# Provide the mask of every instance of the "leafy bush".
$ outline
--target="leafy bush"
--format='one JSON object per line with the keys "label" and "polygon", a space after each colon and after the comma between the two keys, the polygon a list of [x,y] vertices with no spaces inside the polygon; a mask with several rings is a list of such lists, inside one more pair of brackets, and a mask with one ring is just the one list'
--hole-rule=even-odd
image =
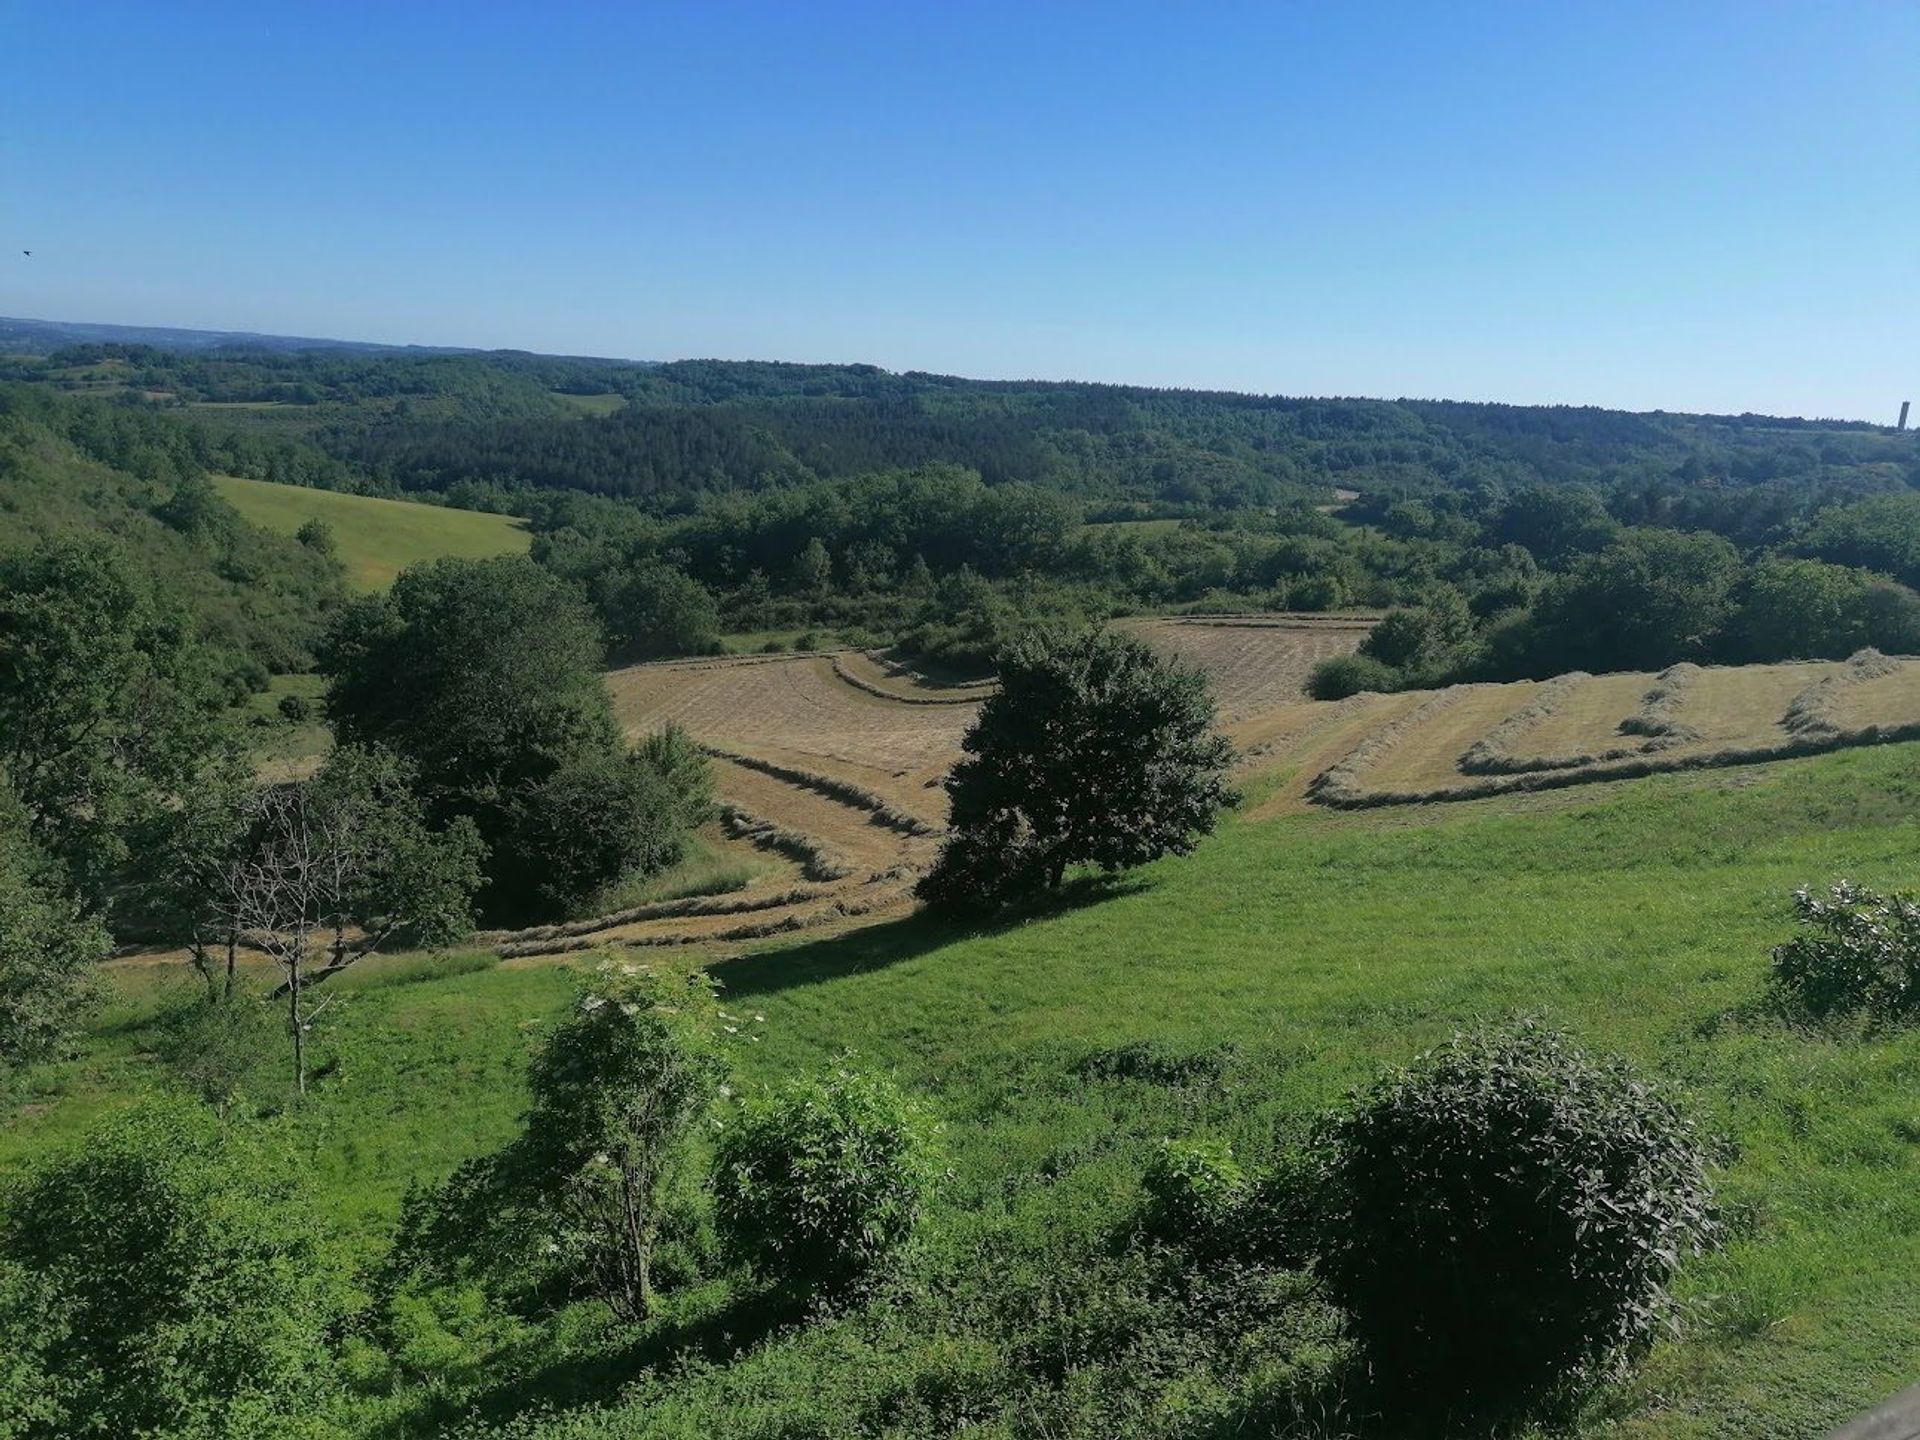
{"label": "leafy bush", "polygon": [[123,1112],[90,1134],[83,1144],[40,1165],[7,1194],[0,1229],[0,1355],[0,1416],[23,1417],[7,1434],[33,1440],[82,1435],[307,1436],[336,1433],[315,1414],[330,1388],[329,1328],[338,1318],[344,1294],[312,1227],[313,1209],[289,1182],[294,1169],[196,1105],[173,1101]]}
{"label": "leafy bush", "polygon": [[0,771],[0,1075],[5,1067],[46,1059],[60,1052],[97,996],[92,970],[111,945],[106,931],[65,894],[60,871],[30,839],[26,814]]}
{"label": "leafy bush", "polygon": [[1393,667],[1369,655],[1354,653],[1330,658],[1317,665],[1311,673],[1307,686],[1310,696],[1320,700],[1338,700],[1364,692],[1390,692],[1401,688],[1402,679]]}
{"label": "leafy bush", "polygon": [[242,992],[229,997],[194,995],[164,1015],[155,1047],[158,1057],[182,1086],[223,1114],[237,1102],[262,1101],[286,1089],[277,1064],[286,1043],[283,1021],[260,997]]}
{"label": "leafy bush", "polygon": [[290,724],[302,724],[313,718],[314,706],[306,696],[291,693],[282,696],[277,704],[278,714]]}
{"label": "leafy bush", "polygon": [[1585,1055],[1557,1033],[1530,1023],[1509,1031],[1459,1037],[1383,1078],[1347,1113],[1327,1121],[1320,1139],[1318,1270],[1384,1376],[1424,1381],[1487,1401],[1596,1376],[1649,1343],[1682,1255],[1711,1233],[1710,1194],[1701,1147],[1690,1121],[1622,1064]]}
{"label": "leafy bush", "polygon": [[1249,1177],[1225,1143],[1206,1141],[1165,1141],[1141,1180],[1147,1201],[1142,1219],[1148,1233],[1166,1242],[1208,1249],[1227,1237],[1250,1191]]}
{"label": "leafy bush", "polygon": [[842,1066],[818,1083],[796,1083],[779,1095],[749,1106],[722,1134],[716,1168],[716,1217],[724,1241],[765,1277],[789,1287],[840,1293],[885,1266],[910,1239],[934,1180],[934,1125],[924,1110],[886,1080]]}
{"label": "leafy bush", "polygon": [[667,1195],[692,1127],[716,1094],[724,1068],[716,1049],[716,1013],[706,976],[667,976],[642,967],[603,965],[582,990],[573,1015],[550,1035],[529,1069],[532,1100],[521,1135],[502,1150],[463,1165],[439,1190],[410,1196],[389,1270],[387,1295],[429,1296],[436,1288],[476,1283],[512,1302],[533,1301],[543,1294],[587,1294],[604,1300],[622,1322],[648,1318],[654,1304],[656,1244],[668,1215]]}
{"label": "leafy bush", "polygon": [[1773,950],[1773,980],[1778,995],[1795,1008],[1819,1015],[1854,1010],[1885,1020],[1908,1021],[1920,1016],[1920,903],[1905,894],[1881,894],[1843,880],[1832,885],[1824,897],[1804,888],[1793,894],[1796,917],[1807,930]]}

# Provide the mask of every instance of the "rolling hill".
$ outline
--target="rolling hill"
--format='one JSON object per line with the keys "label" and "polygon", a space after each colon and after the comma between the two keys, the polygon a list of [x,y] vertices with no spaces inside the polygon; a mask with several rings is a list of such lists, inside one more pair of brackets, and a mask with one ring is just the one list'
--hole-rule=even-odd
{"label": "rolling hill", "polygon": [[214,479],[215,488],[250,523],[289,536],[310,520],[319,519],[331,527],[350,586],[363,591],[383,589],[408,565],[445,556],[476,558],[526,551],[530,538],[523,523],[507,516],[220,475]]}

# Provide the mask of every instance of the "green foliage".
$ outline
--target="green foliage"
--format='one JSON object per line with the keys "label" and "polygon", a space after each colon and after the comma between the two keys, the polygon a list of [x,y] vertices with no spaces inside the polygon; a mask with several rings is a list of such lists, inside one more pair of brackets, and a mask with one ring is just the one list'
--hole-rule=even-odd
{"label": "green foliage", "polygon": [[655,562],[644,562],[619,578],[604,607],[617,652],[636,659],[717,653],[720,647],[721,620],[717,603],[707,587],[677,569]]}
{"label": "green foliage", "polygon": [[1855,566],[1882,573],[1906,585],[1920,587],[1920,495],[1904,493],[1865,499],[1855,504],[1836,506],[1821,513],[1795,546],[1803,552],[1840,565]]}
{"label": "green foliage", "polygon": [[1841,659],[1869,646],[1894,655],[1920,652],[1920,597],[1905,587],[1867,572],[1814,560],[1774,557],[1765,559],[1753,568],[1738,623],[1749,655],[1766,660]]}
{"label": "green foliage", "polygon": [[324,519],[313,517],[303,522],[296,530],[294,538],[304,547],[330,557],[338,557],[338,542],[333,529]]}
{"label": "green foliage", "polygon": [[604,753],[573,760],[543,779],[515,791],[508,827],[498,843],[512,865],[496,868],[489,898],[495,907],[518,913],[537,911],[568,912],[621,876],[654,874],[680,859],[689,827],[704,817],[703,796],[711,792],[703,756],[687,747],[691,763],[664,774],[645,753]]}
{"label": "green foliage", "polygon": [[5,1433],[26,1440],[67,1440],[81,1436],[231,1437],[332,1435],[330,1332],[342,1312],[345,1294],[287,1154],[272,1151],[251,1134],[223,1126],[207,1110],[177,1102],[139,1106],[94,1129],[82,1146],[47,1159],[10,1187],[0,1221],[0,1350],[11,1358],[0,1370],[0,1414],[18,1417]]}
{"label": "green foliage", "polygon": [[60,873],[34,845],[24,812],[0,770],[0,1076],[5,1068],[48,1058],[65,1046],[94,998],[93,965],[106,954],[110,944],[106,931],[64,893]]}
{"label": "green foliage", "polygon": [[1369,632],[1359,648],[1361,654],[1397,671],[1434,675],[1459,660],[1461,651],[1474,637],[1474,618],[1463,596],[1449,587],[1432,592],[1418,607],[1392,610]]}
{"label": "green foliage", "polygon": [[387,597],[362,601],[346,613],[327,646],[328,708],[342,740],[386,745],[412,762],[431,810],[440,817],[469,817],[489,848],[487,905],[499,915],[562,911],[630,871],[656,870],[678,858],[682,830],[704,815],[705,791],[689,791],[702,773],[681,757],[667,769],[625,751],[597,668],[603,645],[593,616],[573,588],[524,558],[445,560],[404,572]]}
{"label": "green foliage", "polygon": [[1547,585],[1535,609],[1530,661],[1535,671],[1658,669],[1674,661],[1712,658],[1717,640],[1734,615],[1742,565],[1734,548],[1719,536],[1639,530],[1625,532],[1607,549],[1584,557]]}
{"label": "green foliage", "polygon": [[296,725],[308,723],[314,716],[313,702],[306,696],[294,693],[290,693],[281,696],[276,705],[276,709],[281,718],[290,724]]}
{"label": "green foliage", "polygon": [[311,847],[333,877],[314,917],[317,923],[352,923],[364,933],[363,946],[400,933],[416,945],[439,948],[465,938],[473,929],[473,898],[481,883],[486,850],[470,820],[458,816],[436,831],[416,790],[416,772],[410,763],[385,748],[348,743],[335,747],[317,774],[302,787]]}
{"label": "green foliage", "polygon": [[121,867],[147,827],[157,823],[172,798],[190,786],[204,760],[219,749],[215,696],[183,613],[159,601],[128,572],[115,551],[100,542],[63,541],[0,559],[0,756],[38,842],[67,868],[80,895],[95,907],[107,902]]}
{"label": "green foliage", "polygon": [[724,1242],[767,1280],[798,1293],[834,1297],[892,1266],[912,1237],[936,1178],[935,1125],[926,1110],[879,1075],[854,1069],[843,1060],[820,1082],[792,1082],[780,1093],[747,1105],[723,1130],[714,1170],[716,1217]]}
{"label": "green foliage", "polygon": [[718,1015],[706,976],[672,977],[633,965],[603,965],[578,996],[573,1015],[549,1036],[529,1070],[532,1099],[519,1138],[497,1153],[464,1166],[438,1191],[413,1197],[396,1252],[395,1272],[416,1294],[439,1283],[479,1280],[497,1294],[523,1302],[544,1292],[581,1292],[605,1301],[622,1321],[645,1319],[653,1309],[655,1248],[665,1217],[667,1191],[693,1128],[717,1094],[725,1068],[717,1050]]}
{"label": "green foliage", "polygon": [[1529,1024],[1509,1031],[1460,1036],[1421,1057],[1411,1069],[1391,1071],[1324,1127],[1317,1269],[1383,1375],[1489,1402],[1601,1376],[1652,1342],[1683,1255],[1711,1237],[1713,1225],[1705,1158],[1690,1120],[1621,1063],[1593,1058],[1553,1031]]}
{"label": "green foliage", "polygon": [[1000,900],[1059,883],[1069,865],[1094,864],[1111,873],[1168,854],[1188,854],[1234,796],[1223,775],[1232,747],[1212,729],[1216,711],[1201,674],[1163,662],[1144,643],[1114,632],[1041,632],[1009,649],[1000,663],[1000,688],[985,704],[961,743],[966,756],[947,779],[953,828],[935,868],[921,883],[922,896],[941,905]]}
{"label": "green foliage", "polygon": [[263,997],[238,989],[232,996],[219,993],[182,1000],[162,1019],[155,1053],[182,1088],[224,1115],[236,1107],[264,1106],[287,1093],[279,1058],[286,1042],[284,1027]]}
{"label": "green foliage", "polygon": [[8,519],[0,535],[0,554],[56,540],[112,542],[120,572],[185,614],[209,671],[233,694],[268,673],[310,669],[311,647],[342,594],[338,567],[326,557],[247,524],[207,483],[207,473],[225,466],[208,436],[194,424],[141,407],[66,398],[21,386],[0,385],[0,510]]}
{"label": "green foliage", "polygon": [[1404,687],[1404,679],[1395,669],[1370,655],[1356,653],[1329,658],[1317,665],[1308,679],[1307,690],[1313,699],[1333,701],[1366,692],[1390,692]]}
{"label": "green foliage", "polygon": [[1165,1242],[1206,1252],[1216,1249],[1230,1235],[1251,1192],[1249,1176],[1235,1158],[1231,1145],[1210,1141],[1165,1141],[1141,1179],[1146,1198],[1143,1222],[1148,1233]]}
{"label": "green foliage", "polygon": [[386,596],[358,601],[344,613],[323,654],[330,715],[342,740],[382,744],[413,761],[430,795],[486,801],[525,781],[544,779],[575,754],[608,751],[618,736],[598,673],[603,641],[593,616],[576,593],[525,558],[505,557],[478,561],[444,559],[406,570]]}
{"label": "green foliage", "polygon": [[1908,1022],[1920,1016],[1920,903],[1904,893],[1885,894],[1842,880],[1832,885],[1824,896],[1802,887],[1793,894],[1795,915],[1805,932],[1773,949],[1773,979],[1777,994],[1791,1007],[1818,1015],[1858,1011],[1881,1021]]}

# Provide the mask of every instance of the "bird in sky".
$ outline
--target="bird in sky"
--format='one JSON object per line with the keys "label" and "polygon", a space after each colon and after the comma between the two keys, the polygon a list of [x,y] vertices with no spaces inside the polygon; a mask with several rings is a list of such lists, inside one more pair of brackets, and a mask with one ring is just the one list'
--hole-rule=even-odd
{"label": "bird in sky", "polygon": [[22,253],[24,256],[31,257],[33,252],[30,250],[23,250]]}

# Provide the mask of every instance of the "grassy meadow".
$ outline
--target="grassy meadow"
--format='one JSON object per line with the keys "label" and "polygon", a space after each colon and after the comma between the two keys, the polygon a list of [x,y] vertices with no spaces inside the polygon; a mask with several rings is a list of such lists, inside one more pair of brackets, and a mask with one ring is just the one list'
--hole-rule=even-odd
{"label": "grassy meadow", "polygon": [[[1913,1380],[1920,1292],[1920,1034],[1795,1028],[1764,1006],[1769,947],[1787,935],[1789,890],[1843,876],[1874,885],[1910,884],[1920,838],[1920,750],[1907,744],[1801,761],[1383,814],[1252,816],[1260,795],[1199,850],[1021,923],[973,934],[920,918],[727,958],[653,955],[646,964],[710,962],[732,1012],[766,1018],[733,1056],[743,1090],[855,1050],[925,1096],[942,1116],[952,1172],[901,1287],[848,1314],[804,1324],[769,1312],[725,1271],[681,1288],[643,1333],[598,1329],[588,1316],[488,1365],[485,1376],[366,1394],[366,1434],[482,1433],[529,1405],[549,1412],[508,1431],[525,1437],[927,1435],[975,1424],[979,1435],[1405,1433],[1335,1383],[1338,1331],[1305,1293],[1172,1298],[1123,1245],[1143,1169],[1162,1138],[1206,1134],[1260,1159],[1377,1071],[1480,1019],[1538,1014],[1678,1087],[1715,1137],[1730,1240],[1684,1271],[1680,1324],[1630,1382],[1591,1399],[1566,1429],[1633,1437],[1802,1437],[1820,1432]],[[316,1043],[324,1072],[306,1109],[286,1118],[319,1188],[323,1213],[359,1262],[377,1261],[408,1184],[432,1180],[512,1134],[526,1060],[569,996],[568,968],[458,957],[371,959],[345,978]],[[157,1018],[192,977],[129,962],[79,1058],[33,1072],[0,1139],[0,1172],[77,1136],[98,1113],[166,1084]],[[1195,1338],[1181,1318],[1205,1310],[1235,1333]]]}
{"label": "grassy meadow", "polygon": [[368,592],[384,589],[407,565],[448,556],[475,558],[526,551],[530,539],[523,522],[511,517],[221,475],[214,480],[219,491],[250,523],[290,536],[309,520],[320,518],[332,528],[350,586]]}

